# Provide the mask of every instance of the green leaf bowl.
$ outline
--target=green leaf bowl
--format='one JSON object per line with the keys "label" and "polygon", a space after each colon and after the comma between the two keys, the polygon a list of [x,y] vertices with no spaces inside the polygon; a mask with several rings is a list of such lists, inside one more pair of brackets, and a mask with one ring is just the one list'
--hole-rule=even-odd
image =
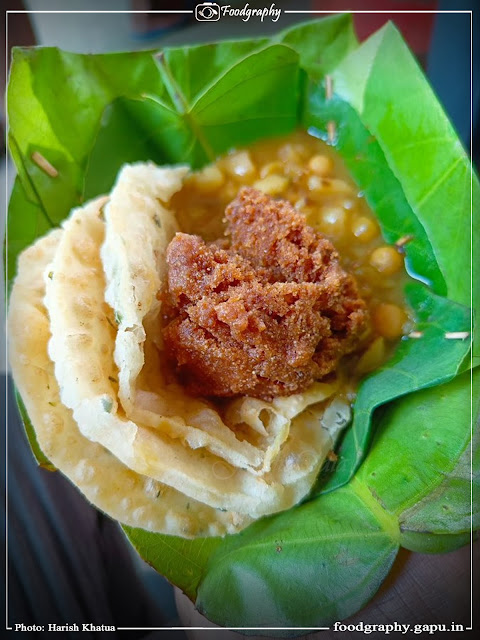
{"label": "green leaf bowl", "polygon": [[[392,23],[387,25],[359,46],[348,14],[304,23],[266,38],[138,52],[86,55],[68,53],[54,48],[15,49],[8,88],[9,146],[18,172],[10,200],[8,216],[8,273],[13,277],[19,252],[68,215],[72,207],[109,189],[121,164],[149,158],[160,164],[183,162],[199,167],[230,148],[302,128],[325,140],[329,122],[335,122],[335,146],[376,215],[386,240],[391,243],[408,234],[414,238],[406,247],[406,264],[416,279],[407,286],[406,296],[423,339],[401,341],[391,361],[364,379],[355,402],[353,423],[342,441],[335,473],[321,477],[309,500],[287,511],[259,520],[235,536],[190,540],[124,527],[125,533],[143,558],[188,596],[202,613],[219,625],[230,627],[319,627],[352,615],[370,600],[388,573],[400,547],[424,553],[445,552],[464,544],[479,525],[479,482],[478,412],[480,383],[477,370],[469,371],[479,360],[470,339],[446,340],[446,331],[472,335],[474,310],[478,310],[477,279],[472,272],[472,255],[478,255],[478,222],[479,184],[464,149],[418,65]],[[40,151],[59,171],[54,181],[32,161],[32,152]],[[41,464],[48,465],[23,410],[33,450]],[[326,95],[326,74],[333,85],[333,95]]]}

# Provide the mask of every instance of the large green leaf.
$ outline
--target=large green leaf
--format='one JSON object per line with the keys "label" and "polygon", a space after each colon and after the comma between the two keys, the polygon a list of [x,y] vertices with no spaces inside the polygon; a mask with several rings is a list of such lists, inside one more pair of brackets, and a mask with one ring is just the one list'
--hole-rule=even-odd
{"label": "large green leaf", "polygon": [[480,435],[479,424],[470,424],[470,410],[477,420],[480,400],[480,372],[477,368],[470,379],[470,372],[466,372],[446,385],[416,393],[393,403],[383,415],[370,452],[358,475],[358,479],[366,484],[371,492],[387,511],[398,517],[402,531],[407,536],[409,532],[432,534],[460,534],[480,527],[479,441]]}
{"label": "large green leaf", "polygon": [[443,275],[437,263],[431,242],[421,222],[406,199],[401,180],[390,167],[379,143],[366,127],[359,115],[351,105],[335,95],[330,99],[326,100],[324,87],[317,84],[310,86],[303,120],[306,127],[313,133],[323,138],[327,138],[327,123],[334,120],[336,127],[336,147],[376,215],[380,224],[384,238],[390,243],[394,243],[403,236],[409,235],[413,238],[406,246],[406,265],[410,272],[432,287],[437,294],[445,295],[447,290]]}
{"label": "large green leaf", "polygon": [[240,534],[225,538],[209,559],[204,578],[198,590],[197,607],[213,620],[229,626],[244,626],[247,620],[249,625],[261,627],[312,627],[328,625],[334,620],[340,620],[355,612],[368,601],[379,586],[389,570],[398,550],[399,530],[394,520],[389,520],[372,499],[367,503],[354,487],[349,486],[322,496],[290,511],[259,521]]}
{"label": "large green leaf", "polygon": [[[358,75],[358,66],[353,70],[354,76],[349,75],[349,58],[337,68],[334,77],[339,95],[350,102],[358,111],[366,126],[377,139],[394,174],[401,177],[403,191],[415,214],[423,226],[433,247],[436,259],[447,284],[447,293],[450,299],[465,305],[470,304],[470,266],[467,239],[470,231],[470,208],[469,204],[471,170],[469,160],[454,130],[415,60],[396,29],[390,23],[368,42],[375,50],[372,66]],[[355,77],[355,96],[348,91]],[[395,60],[396,73],[391,72],[391,60]],[[451,269],[452,259],[456,260],[456,269]]]}
{"label": "large green leaf", "polygon": [[[84,183],[89,157],[102,124],[105,110],[116,98],[136,99],[144,127],[153,120],[155,130],[160,129],[166,161],[190,160],[199,165],[210,154],[205,147],[211,146],[210,153],[216,153],[227,148],[221,136],[228,134],[232,144],[244,144],[245,140],[290,130],[295,122],[287,113],[292,104],[297,112],[295,90],[287,81],[281,99],[273,100],[273,112],[284,114],[283,126],[280,130],[267,118],[259,118],[256,111],[250,124],[242,113],[240,129],[236,129],[236,122],[218,127],[210,121],[208,109],[199,114],[199,126],[209,128],[210,143],[202,144],[191,132],[197,124],[196,114],[190,119],[190,110],[198,100],[197,111],[207,104],[199,100],[219,83],[225,82],[223,76],[230,71],[232,81],[239,80],[245,58],[265,47],[269,41],[262,38],[169,49],[162,58],[151,51],[90,55],[74,54],[50,47],[14,49],[8,90],[9,146],[23,187],[24,197],[51,226],[58,224],[93,189],[90,183],[85,191]],[[356,45],[350,16],[333,16],[312,28],[308,24],[290,28],[276,36],[275,41],[293,45],[291,56],[294,49],[307,66],[326,73]],[[244,106],[249,96],[253,104],[259,97],[255,92],[262,88],[259,82],[255,88],[254,69],[247,68],[260,61],[254,57],[243,68],[244,73],[251,71],[253,83],[226,98],[224,108],[227,114],[238,97]],[[30,243],[25,240],[44,224],[29,216],[20,235],[11,230],[8,235],[14,238],[8,260],[15,263],[18,252]],[[54,179],[42,171],[32,159],[34,151],[41,153],[60,173]],[[316,44],[321,44],[323,53],[320,62],[313,56]],[[111,173],[114,147],[104,170]],[[9,216],[15,216],[22,208],[9,205]],[[102,185],[102,170],[97,184]],[[137,142],[132,138],[133,146],[138,148]],[[269,76],[267,85],[273,82]]]}
{"label": "large green leaf", "polygon": [[[215,158],[219,153],[229,148],[257,139],[260,129],[265,136],[289,132],[297,125],[297,115],[299,74],[298,55],[292,48],[280,44],[269,46],[249,54],[232,64],[213,82],[190,103],[176,80],[176,67],[170,67],[165,56],[160,59],[159,64],[165,82],[175,104],[175,111],[181,117],[180,134],[186,141],[185,146],[176,157],[176,161],[189,161],[195,168]],[[152,114],[152,121],[156,120],[158,129],[162,127],[163,114]],[[262,111],[258,110],[258,100],[262,105]]]}
{"label": "large green leaf", "polygon": [[[8,91],[9,148],[16,165],[18,177],[9,207],[8,220],[8,266],[15,264],[18,253],[49,227],[56,225],[67,216],[71,208],[82,202],[85,169],[104,109],[116,96],[134,96],[146,92],[152,93],[169,103],[169,97],[160,79],[155,62],[150,52],[107,54],[97,56],[73,54],[52,48],[13,49],[12,61]],[[32,159],[33,152],[39,152],[58,170],[58,176],[54,178],[42,171]],[[10,279],[14,276],[15,268],[9,268]]]}
{"label": "large green leaf", "polygon": [[41,207],[30,200],[18,175],[15,180],[10,198],[7,222],[7,229],[5,246],[6,254],[7,273],[10,285],[16,272],[16,263],[18,255],[25,247],[33,243],[35,239],[45,234],[51,227],[51,223],[45,215]]}
{"label": "large green leaf", "polygon": [[[119,98],[107,106],[102,116],[101,123],[94,145],[89,157],[85,173],[83,197],[87,200],[111,190],[119,170],[126,163],[151,160],[160,164],[170,161],[168,152],[158,142],[159,135],[168,136],[171,131],[179,133],[176,140],[178,146],[186,144],[179,134],[180,118],[174,113],[149,99],[142,100]],[[150,121],[150,111],[163,115],[162,125],[159,129],[147,126]]]}
{"label": "large green leaf", "polygon": [[201,538],[194,540],[189,540],[173,536],[152,533],[141,529],[123,526],[124,531],[131,542],[148,564],[158,570],[185,593],[190,599],[195,600],[198,587],[205,574],[205,569],[211,555],[221,543],[221,538]]}
{"label": "large green leaf", "polygon": [[340,14],[323,19],[320,24],[318,21],[310,21],[299,25],[295,25],[279,33],[277,37],[273,37],[272,40],[282,42],[289,45],[299,53],[302,68],[313,78],[320,78],[334,69],[347,53],[354,50],[357,46],[357,39],[353,27],[352,17],[348,14]]}
{"label": "large green leaf", "polygon": [[470,340],[450,340],[445,338],[445,332],[468,332],[470,328],[470,312],[467,308],[435,295],[426,287],[416,284],[409,284],[406,290],[407,299],[416,316],[416,328],[423,334],[421,339],[404,339],[399,345],[392,359],[369,376],[361,385],[355,403],[352,427],[347,431],[339,452],[339,463],[336,467],[334,474],[327,482],[325,476],[321,478],[321,487],[323,491],[332,490],[348,481],[364,459],[367,452],[372,429],[374,410],[384,403],[422,388],[438,385],[454,377],[457,373],[470,347]]}
{"label": "large green leaf", "polygon": [[[322,626],[343,618],[357,610],[372,596],[393,561],[399,544],[420,552],[447,552],[470,541],[470,453],[478,458],[478,429],[472,443],[469,421],[470,374],[466,373],[445,385],[415,393],[396,402],[385,414],[367,460],[353,480],[345,487],[321,496],[287,512],[260,520],[238,535],[219,539],[189,541],[136,531],[132,540],[149,562],[192,597],[191,583],[199,584],[197,606],[209,617],[227,626]],[[478,411],[480,371],[474,371],[474,414]],[[473,506],[478,504],[478,472],[473,487]],[[472,525],[478,527],[477,512]],[[475,460],[472,468],[479,470]]]}
{"label": "large green leaf", "polygon": [[[415,284],[406,291],[423,338],[402,341],[392,360],[365,380],[356,399],[354,421],[342,444],[339,465],[322,489],[330,491],[284,513],[260,520],[237,536],[193,541],[126,528],[127,535],[145,559],[188,594],[206,615],[224,625],[318,626],[349,615],[371,598],[391,566],[399,544],[422,551],[439,553],[468,542],[469,416],[464,412],[469,391],[468,374],[436,387],[457,375],[466,361],[469,340],[445,340],[445,332],[470,330],[469,250],[470,168],[464,152],[410,52],[392,26],[385,28],[357,49],[350,17],[342,15],[293,27],[271,38],[169,49],[158,57],[151,52],[86,56],[49,49],[15,50],[9,87],[10,149],[19,173],[9,206],[8,255],[10,277],[17,252],[66,216],[73,205],[109,189],[122,162],[151,158],[158,162],[189,162],[197,166],[230,147],[291,130],[298,123],[326,139],[328,121],[336,122],[336,146],[376,214],[388,243],[406,234],[415,236],[407,246],[407,264],[430,288]],[[32,151],[40,152],[60,171],[57,178],[46,175],[31,159]],[[335,95],[326,100],[323,74],[332,73]],[[480,191],[473,175],[472,198],[478,203]],[[368,447],[374,427],[380,428],[368,455]],[[417,438],[432,426],[437,430],[428,438]],[[365,458],[356,477],[350,478]]]}
{"label": "large green leaf", "polygon": [[[15,48],[13,54],[12,66],[8,94],[8,110],[12,151],[23,186],[32,185],[27,195],[36,205],[41,205],[52,222],[57,223],[65,218],[71,208],[80,202],[83,188],[83,173],[103,110],[116,96],[132,96],[148,92],[169,103],[169,97],[161,80],[153,57],[147,52],[112,54],[97,56],[72,54],[53,48],[37,48],[23,49]],[[43,172],[30,158],[35,151],[40,152],[60,173],[55,179]]]}
{"label": "large green leaf", "polygon": [[147,562],[160,571],[192,599],[198,595],[196,606],[210,618],[228,626],[267,626],[320,626],[344,618],[362,606],[376,590],[389,570],[398,550],[399,531],[397,521],[387,516],[361,485],[340,489],[287,512],[260,520],[238,535],[190,541],[124,527],[125,532]]}
{"label": "large green leaf", "polygon": [[[259,129],[267,135],[281,134],[292,130],[296,126],[299,83],[298,55],[291,49],[282,45],[275,45],[248,55],[232,67],[192,104],[188,102],[174,78],[174,69],[164,69],[163,74],[172,79],[170,88],[178,103],[176,112],[150,96],[140,99],[119,98],[105,109],[85,174],[85,186],[84,197],[87,199],[110,190],[120,167],[126,162],[150,159],[158,163],[185,162],[197,167],[238,143],[257,138]],[[258,114],[257,102],[260,97],[265,110]]]}
{"label": "large green leaf", "polygon": [[20,416],[22,420],[25,430],[33,455],[40,466],[50,471],[56,471],[56,468],[45,455],[39,445],[36,436],[35,429],[29,418],[26,408],[18,391],[15,388],[15,399],[19,409]]}
{"label": "large green leaf", "polygon": [[269,45],[268,38],[220,42],[216,45],[206,44],[165,49],[163,56],[163,68],[166,74],[174,78],[175,85],[181,94],[184,101],[187,105],[191,105],[223,76],[228,69],[259,49]]}
{"label": "large green leaf", "polygon": [[252,53],[272,43],[283,43],[290,46],[299,54],[301,67],[316,77],[320,77],[332,70],[345,55],[357,46],[357,40],[353,28],[351,16],[347,14],[343,14],[328,17],[321,22],[311,21],[287,28],[270,39],[263,38],[218,42],[220,43],[167,48],[164,53],[164,59],[183,97],[188,104],[193,104],[199,96],[209,90],[230,67]]}
{"label": "large green leaf", "polygon": [[[472,269],[470,235],[473,215],[474,245],[478,250],[478,221],[480,186],[458,137],[413,56],[393,25],[388,24],[342,61],[332,73],[335,99],[330,101],[325,98],[325,91],[313,91],[305,118],[306,124],[316,126],[326,137],[326,124],[330,119],[336,123],[339,149],[370,203],[381,219],[387,239],[393,241],[403,234],[413,234],[414,240],[406,246],[407,259],[414,272],[430,282],[435,292],[470,308]],[[478,281],[474,298],[479,312]],[[381,165],[376,161],[384,156]],[[396,70],[392,73],[392,60]]]}
{"label": "large green leaf", "polygon": [[[336,127],[336,146],[376,214],[386,240],[393,243],[405,235],[414,237],[406,246],[406,263],[411,272],[430,285],[434,292],[466,305],[463,310],[437,297],[437,311],[430,313],[419,296],[409,297],[421,329],[429,339],[407,346],[403,342],[387,370],[379,370],[364,382],[357,397],[353,426],[342,443],[340,463],[330,481],[321,480],[324,491],[347,482],[366,454],[374,407],[408,392],[445,381],[456,374],[461,366],[460,353],[467,354],[469,344],[447,345],[440,332],[454,331],[451,326],[463,326],[462,331],[470,331],[470,233],[471,211],[469,199],[471,179],[474,194],[479,192],[478,180],[472,175],[469,162],[454,131],[410,52],[394,27],[388,25],[344,59],[332,74],[335,96],[327,98],[324,86],[314,84],[310,87],[303,116],[304,125],[322,138],[327,138],[327,123],[333,121]],[[430,360],[431,353],[444,354],[445,345],[456,352],[451,361]],[[437,339],[426,328],[428,318],[435,322]],[[393,58],[396,62],[396,74],[389,73],[386,67]],[[431,185],[423,195],[418,191],[425,184]]]}

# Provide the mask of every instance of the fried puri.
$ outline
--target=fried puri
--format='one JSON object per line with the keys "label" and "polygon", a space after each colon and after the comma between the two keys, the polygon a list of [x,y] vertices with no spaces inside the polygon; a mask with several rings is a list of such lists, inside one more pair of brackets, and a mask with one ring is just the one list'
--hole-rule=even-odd
{"label": "fried puri", "polygon": [[168,356],[175,365],[178,376],[189,392],[195,395],[227,397],[241,394],[266,399],[300,392],[335,370],[341,357],[355,349],[367,325],[367,306],[359,296],[354,278],[341,267],[338,254],[331,242],[306,224],[304,217],[287,201],[274,199],[252,188],[244,188],[226,210],[226,240],[206,244],[199,236],[177,233],[170,243],[167,252],[168,278],[165,295],[164,338]]}

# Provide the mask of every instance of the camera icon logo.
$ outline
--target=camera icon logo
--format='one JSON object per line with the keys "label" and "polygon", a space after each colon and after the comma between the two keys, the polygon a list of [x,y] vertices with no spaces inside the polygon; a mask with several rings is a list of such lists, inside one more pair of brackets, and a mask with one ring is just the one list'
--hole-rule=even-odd
{"label": "camera icon logo", "polygon": [[218,21],[220,18],[220,8],[217,3],[209,2],[204,2],[195,6],[195,16],[198,21]]}

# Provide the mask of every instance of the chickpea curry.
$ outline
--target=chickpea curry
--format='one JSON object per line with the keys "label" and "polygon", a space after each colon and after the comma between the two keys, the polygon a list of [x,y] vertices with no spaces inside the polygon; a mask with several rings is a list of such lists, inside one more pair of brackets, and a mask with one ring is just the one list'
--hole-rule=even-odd
{"label": "chickpea curry", "polygon": [[171,242],[167,252],[168,284],[165,293],[164,336],[167,353],[187,390],[196,395],[225,397],[241,394],[267,399],[304,391],[314,380],[323,380],[338,372],[345,380],[345,389],[355,388],[355,380],[384,363],[395,343],[412,325],[401,293],[406,277],[401,247],[386,245],[372,213],[332,148],[302,131],[285,138],[263,141],[243,150],[235,150],[199,171],[193,172],[172,202],[182,230]]}

